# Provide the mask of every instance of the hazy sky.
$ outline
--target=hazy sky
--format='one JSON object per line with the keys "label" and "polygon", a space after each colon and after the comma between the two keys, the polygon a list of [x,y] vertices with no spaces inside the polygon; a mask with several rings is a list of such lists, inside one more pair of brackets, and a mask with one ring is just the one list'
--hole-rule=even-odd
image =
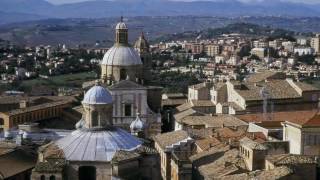
{"label": "hazy sky", "polygon": [[[92,1],[94,0],[46,0],[48,1],[55,4],[74,3],[72,2]],[[320,3],[320,0],[282,0],[283,1],[297,2],[310,3]],[[239,1],[246,2],[250,2],[265,1],[263,0],[240,0]],[[175,0],[178,1],[198,1],[196,0]],[[204,1],[206,0],[201,0]],[[222,1],[224,0],[219,0]],[[278,0],[280,1],[282,1],[280,0]]]}

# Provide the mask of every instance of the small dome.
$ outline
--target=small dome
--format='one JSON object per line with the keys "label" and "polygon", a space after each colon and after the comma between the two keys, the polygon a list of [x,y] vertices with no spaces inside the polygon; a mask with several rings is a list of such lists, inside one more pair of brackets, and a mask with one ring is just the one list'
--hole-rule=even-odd
{"label": "small dome", "polygon": [[124,46],[118,46],[116,45],[109,49],[104,56],[103,60],[101,64],[104,65],[118,65],[123,66],[138,65],[142,65],[142,62],[139,55],[138,54],[132,47]]}
{"label": "small dome", "polygon": [[82,103],[87,104],[111,104],[112,102],[112,96],[108,90],[101,86],[97,85],[91,88],[91,89],[87,91],[82,102]]}
{"label": "small dome", "polygon": [[143,127],[143,122],[141,121],[140,116],[138,113],[136,119],[132,122],[130,126],[131,132],[135,133],[140,132],[143,130],[144,126]]}
{"label": "small dome", "polygon": [[119,29],[128,29],[125,23],[123,22],[119,22],[116,26],[117,31]]}
{"label": "small dome", "polygon": [[139,38],[135,43],[134,47],[137,49],[142,49],[148,51],[149,51],[149,44],[145,38],[144,35],[144,33],[142,32]]}

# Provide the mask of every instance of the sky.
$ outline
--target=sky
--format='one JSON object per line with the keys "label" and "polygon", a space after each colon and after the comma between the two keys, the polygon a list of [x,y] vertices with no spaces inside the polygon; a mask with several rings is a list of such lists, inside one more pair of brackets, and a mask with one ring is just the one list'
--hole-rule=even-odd
{"label": "sky", "polygon": [[[89,1],[94,1],[92,0],[46,0],[50,2],[50,3],[57,4],[72,3],[76,2]],[[320,0],[285,0],[285,1],[305,3],[320,3]],[[255,2],[264,1],[262,0],[240,0],[238,1],[247,2]],[[177,1],[198,1],[196,0],[174,0]],[[201,0],[204,1],[206,0]],[[222,1],[224,0],[219,0]]]}

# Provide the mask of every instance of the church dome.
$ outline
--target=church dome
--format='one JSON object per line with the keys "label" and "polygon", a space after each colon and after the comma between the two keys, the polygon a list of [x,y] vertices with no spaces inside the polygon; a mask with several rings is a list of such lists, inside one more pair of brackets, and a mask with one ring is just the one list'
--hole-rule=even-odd
{"label": "church dome", "polygon": [[117,151],[133,151],[140,147],[142,143],[140,140],[133,136],[129,133],[119,128],[116,128],[112,130],[94,131],[76,130],[67,136],[55,142],[55,143],[63,152],[66,159],[70,161],[81,161],[110,162],[114,156]]}
{"label": "church dome", "polygon": [[142,32],[139,38],[135,43],[134,47],[137,49],[141,50],[142,49],[146,51],[149,51],[149,44],[145,38],[144,35],[144,33]]}
{"label": "church dome", "polygon": [[91,89],[87,91],[82,102],[82,103],[87,104],[111,104],[112,102],[112,96],[108,90],[101,86],[97,85],[91,88]]}
{"label": "church dome", "polygon": [[142,62],[139,55],[138,54],[132,47],[128,46],[115,45],[110,49],[108,50],[104,56],[102,63],[102,65],[119,66],[125,66],[138,65],[142,65]]}

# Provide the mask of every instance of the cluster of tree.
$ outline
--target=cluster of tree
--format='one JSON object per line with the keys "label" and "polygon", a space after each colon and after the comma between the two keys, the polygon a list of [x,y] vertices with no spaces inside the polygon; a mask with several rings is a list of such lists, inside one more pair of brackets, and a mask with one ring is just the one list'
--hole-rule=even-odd
{"label": "cluster of tree", "polygon": [[199,83],[199,81],[194,73],[186,73],[167,71],[169,72],[165,72],[153,75],[152,85],[158,85],[164,87],[164,90],[162,90],[166,93],[174,93],[178,92],[187,93],[188,89],[188,86]]}

